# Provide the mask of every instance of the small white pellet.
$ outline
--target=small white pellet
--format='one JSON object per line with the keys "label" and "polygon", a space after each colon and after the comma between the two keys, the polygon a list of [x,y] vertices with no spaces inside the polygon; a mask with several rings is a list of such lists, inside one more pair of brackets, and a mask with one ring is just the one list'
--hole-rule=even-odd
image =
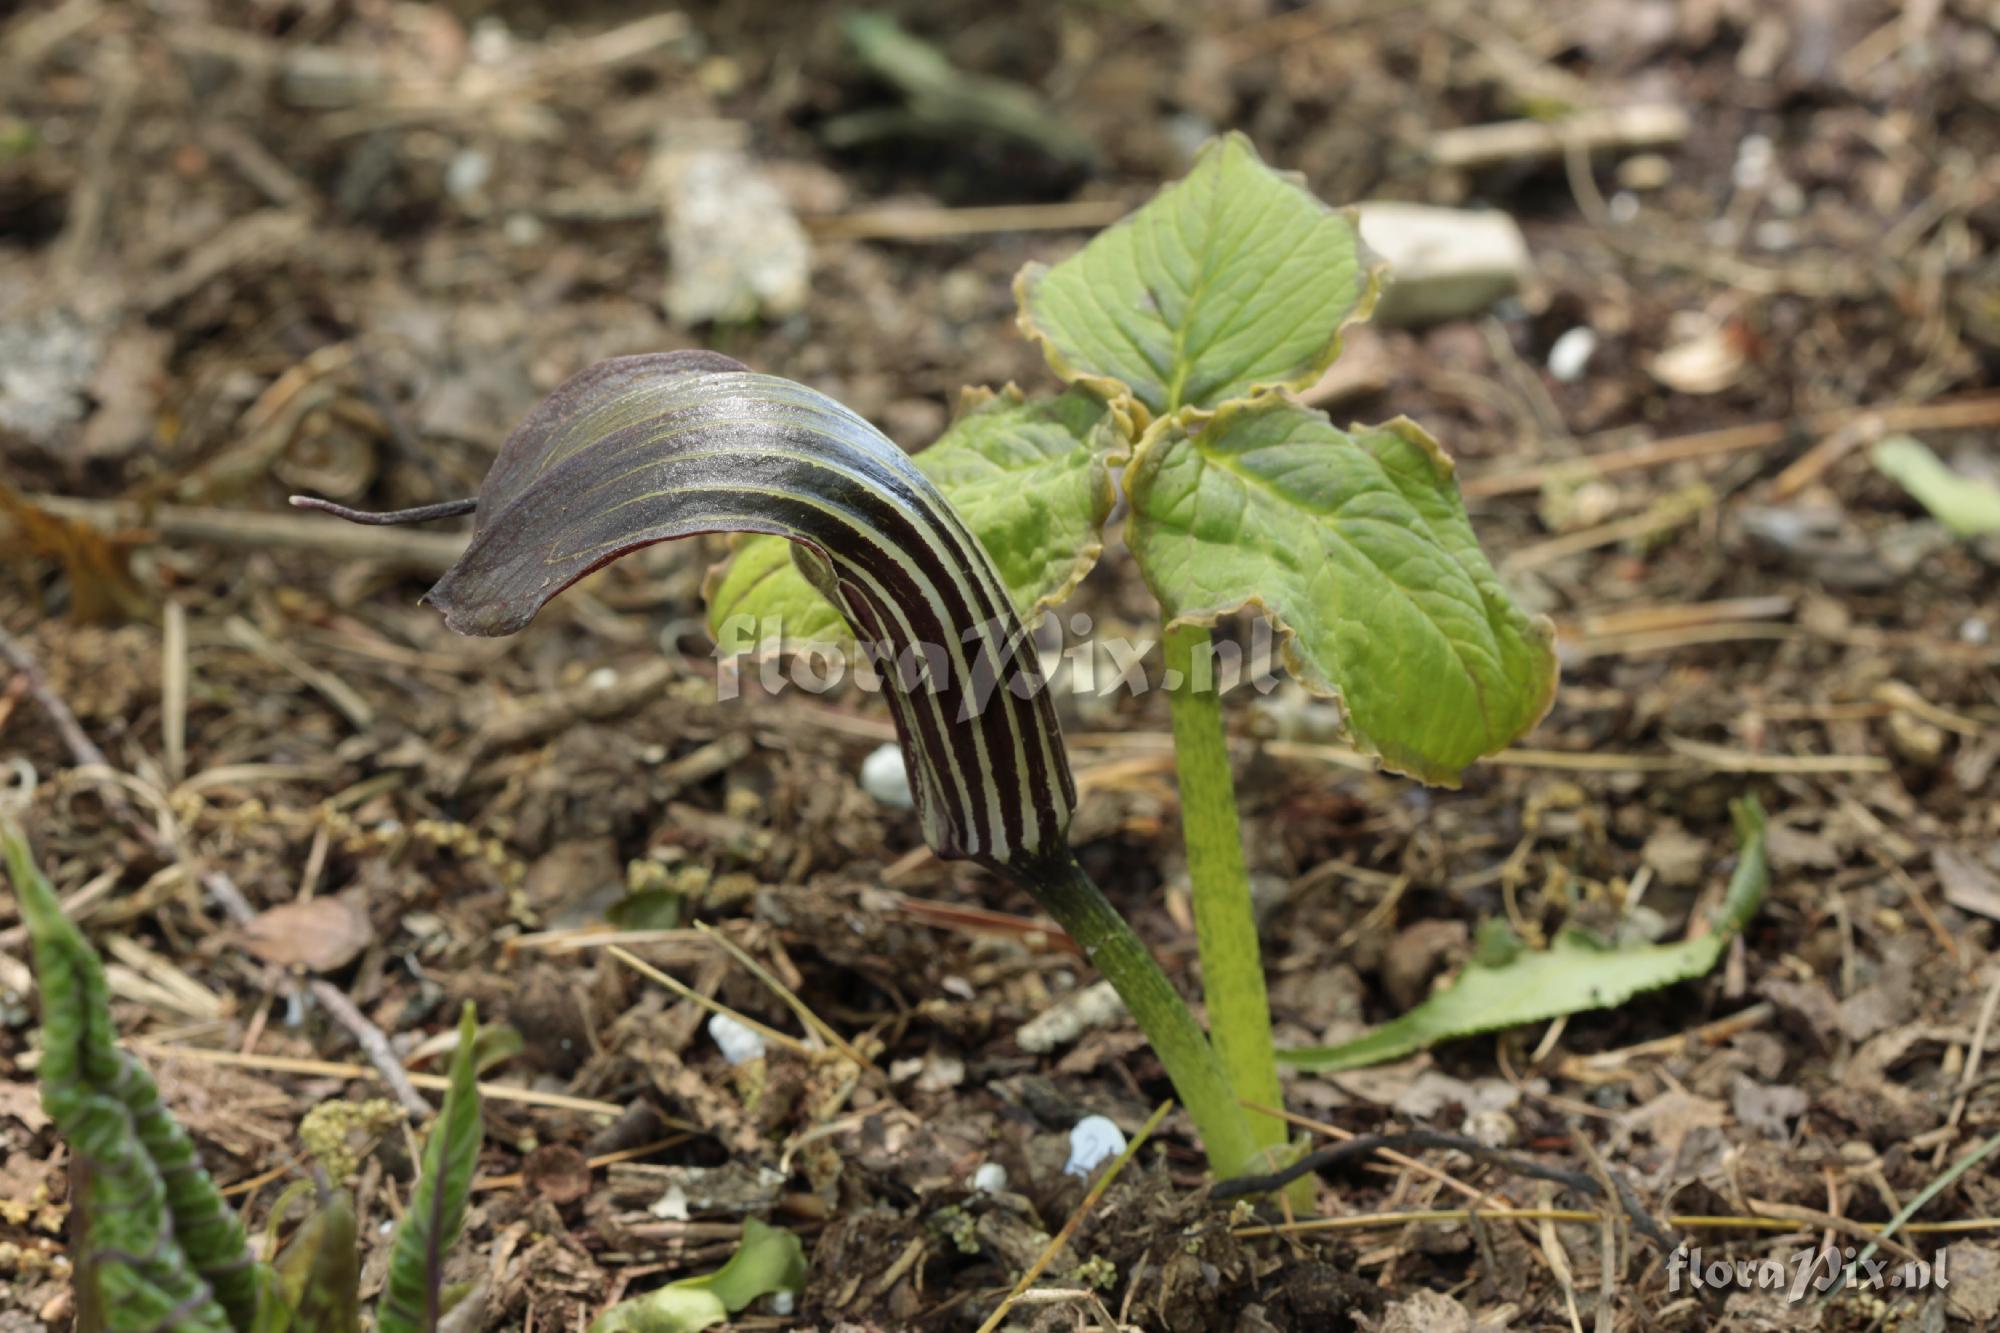
{"label": "small white pellet", "polygon": [[979,1166],[973,1174],[971,1183],[974,1190],[983,1193],[996,1194],[1005,1190],[1008,1182],[1008,1174],[1004,1166],[995,1162],[986,1162]]}
{"label": "small white pellet", "polygon": [[753,1060],[762,1059],[766,1052],[765,1040],[760,1034],[729,1015],[717,1013],[708,1020],[707,1030],[730,1066],[738,1066]]}
{"label": "small white pellet", "polygon": [[1128,1142],[1117,1125],[1105,1116],[1091,1115],[1078,1122],[1070,1132],[1070,1154],[1064,1168],[1065,1174],[1086,1177],[1100,1164],[1124,1152]]}
{"label": "small white pellet", "polygon": [[861,787],[874,799],[884,805],[906,810],[914,808],[914,799],[906,765],[899,747],[893,743],[885,743],[869,754],[863,763],[860,776]]}
{"label": "small white pellet", "polygon": [[478,149],[466,148],[455,154],[448,164],[444,176],[445,191],[453,198],[462,199],[476,194],[487,184],[492,172],[493,160],[490,155]]}
{"label": "small white pellet", "polygon": [[1597,335],[1588,327],[1579,326],[1569,329],[1556,339],[1549,352],[1547,365],[1551,375],[1560,382],[1569,383],[1581,377],[1594,354],[1598,342]]}
{"label": "small white pellet", "polygon": [[1763,134],[1748,134],[1739,144],[1736,158],[1732,167],[1732,181],[1738,189],[1760,188],[1768,182],[1771,165],[1775,158],[1775,149],[1771,140]]}

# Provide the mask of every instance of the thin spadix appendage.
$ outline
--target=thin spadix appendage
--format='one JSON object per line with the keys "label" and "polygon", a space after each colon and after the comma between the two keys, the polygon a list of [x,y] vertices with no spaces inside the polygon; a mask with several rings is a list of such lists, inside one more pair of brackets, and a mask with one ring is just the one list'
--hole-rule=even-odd
{"label": "thin spadix appendage", "polygon": [[461,516],[475,512],[479,503],[475,497],[393,511],[367,511],[344,506],[321,498],[294,494],[288,501],[295,507],[325,513],[352,523],[375,526],[405,525]]}
{"label": "thin spadix appendage", "polygon": [[1218,1175],[1234,1175],[1252,1166],[1249,1128],[1205,1037],[1153,958],[1073,860],[1065,834],[1077,798],[1062,739],[1032,643],[990,558],[945,498],[899,447],[839,403],[789,380],[757,374],[718,353],[679,352],[607,360],[569,379],[533,410],[503,445],[479,492],[472,542],[427,595],[456,632],[490,637],[518,632],[563,588],[623,555],[652,543],[708,532],[754,532],[788,538],[801,571],[842,614],[876,665],[900,740],[925,838],[941,857],[973,860],[1027,889],[1095,961],[1127,1001],[1196,1121]]}

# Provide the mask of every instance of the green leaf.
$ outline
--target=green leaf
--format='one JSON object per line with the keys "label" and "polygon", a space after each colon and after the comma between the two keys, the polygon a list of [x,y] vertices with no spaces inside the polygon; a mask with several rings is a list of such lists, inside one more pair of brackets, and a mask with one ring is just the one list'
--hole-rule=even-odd
{"label": "green leaf", "polygon": [[839,25],[849,44],[870,73],[898,90],[907,101],[901,109],[878,108],[846,113],[822,122],[817,131],[833,147],[858,146],[882,137],[911,136],[957,142],[974,135],[995,135],[1037,148],[1055,158],[1094,170],[1102,161],[1096,146],[1071,117],[1050,106],[1036,88],[954,66],[940,49],[908,32],[888,13],[861,12],[844,14]]}
{"label": "green leaf", "polygon": [[787,1290],[795,1295],[803,1289],[806,1267],[802,1244],[794,1234],[746,1217],[742,1242],[726,1264],[714,1273],[676,1282],[613,1307],[589,1326],[589,1333],[696,1333],[721,1322],[764,1295]]}
{"label": "green leaf", "polygon": [[198,1160],[192,1140],[165,1109],[151,1076],[116,1044],[102,962],[65,915],[18,828],[0,820],[0,844],[32,943],[43,1016],[41,1079],[44,1107],[70,1147],[73,1164],[73,1216],[79,1308],[112,1333],[166,1330],[219,1333],[252,1327],[265,1272],[248,1255],[243,1228]]}
{"label": "green leaf", "polygon": [[443,1279],[446,1253],[458,1235],[477,1164],[482,1132],[476,1073],[477,1023],[473,1005],[469,1001],[463,1009],[444,1105],[427,1138],[417,1185],[395,1239],[387,1288],[377,1317],[377,1333],[431,1333],[446,1310]]}
{"label": "green leaf", "polygon": [[1463,766],[1508,744],[1535,725],[1552,703],[1557,671],[1549,622],[1525,614],[1509,597],[1478,548],[1447,457],[1429,436],[1407,419],[1342,432],[1324,415],[1273,396],[1224,408],[1210,417],[1157,424],[1142,441],[1125,480],[1132,507],[1126,539],[1171,623],[1211,623],[1218,615],[1254,606],[1278,622],[1286,664],[1307,689],[1341,698],[1350,735],[1392,769],[1431,782],[1454,785]]}
{"label": "green leaf", "polygon": [[352,1196],[345,1189],[333,1191],[296,1232],[275,1263],[284,1302],[290,1313],[288,1333],[358,1333],[360,1326],[358,1306],[359,1271],[356,1218]]}
{"label": "green leaf", "polygon": [[1637,993],[1705,975],[1758,908],[1768,884],[1762,811],[1753,798],[1732,804],[1740,845],[1738,863],[1715,927],[1702,937],[1673,944],[1620,949],[1609,948],[1580,930],[1564,930],[1547,951],[1518,950],[1510,960],[1470,962],[1455,982],[1406,1014],[1353,1041],[1333,1046],[1279,1051],[1282,1063],[1317,1072],[1344,1070],[1398,1059],[1443,1041],[1598,1008],[1614,1007]]}
{"label": "green leaf", "polygon": [[1122,440],[1101,400],[1080,390],[1028,401],[1010,384],[999,392],[976,390],[965,393],[957,419],[941,439],[915,457],[916,466],[938,486],[993,559],[1025,620],[1032,621],[1042,608],[1064,601],[1102,554],[1102,527],[1116,499],[1109,465],[1125,461]]}
{"label": "green leaf", "polygon": [[681,924],[685,898],[682,893],[667,889],[644,889],[629,894],[606,910],[606,919],[621,930],[673,929]]}
{"label": "green leaf", "polygon": [[1884,439],[1874,446],[1871,456],[1876,468],[1896,482],[1951,531],[1960,537],[1971,538],[2000,531],[2000,487],[1956,473],[1922,442],[1906,434]]}
{"label": "green leaf", "polygon": [[842,615],[811,585],[793,560],[794,543],[780,537],[757,535],[742,539],[729,561],[711,570],[703,588],[708,605],[708,626],[716,642],[718,655],[726,657],[767,648],[801,650],[813,646],[844,649],[855,641]]}
{"label": "green leaf", "polygon": [[[1123,461],[1121,437],[1101,400],[1076,390],[1056,398],[1027,400],[1011,384],[1003,390],[968,390],[956,421],[934,445],[914,456],[915,465],[938,487],[993,560],[1024,620],[1031,624],[1042,609],[1066,599],[1102,554],[1102,526],[1116,498],[1109,468]],[[837,611],[814,590],[781,537],[751,537],[742,544],[725,571],[710,578],[708,624],[723,654],[773,645],[795,650],[816,644],[848,649],[854,638]]]}
{"label": "green leaf", "polygon": [[1306,387],[1339,355],[1341,326],[1366,316],[1377,295],[1380,277],[1361,244],[1354,213],[1329,209],[1309,193],[1297,176],[1267,168],[1248,139],[1234,133],[1207,144],[1187,177],[1162,189],[1148,205],[1095,237],[1082,251],[1052,268],[1031,263],[1015,282],[1022,331],[1042,343],[1050,364],[1063,379],[1091,386],[1110,400],[1128,393],[1152,416],[1169,415],[1184,407],[1211,408],[1264,387]]}
{"label": "green leaf", "polygon": [[524,1051],[527,1045],[523,1034],[511,1024],[497,1023],[479,1026],[474,1042],[474,1071],[475,1079],[486,1074]]}

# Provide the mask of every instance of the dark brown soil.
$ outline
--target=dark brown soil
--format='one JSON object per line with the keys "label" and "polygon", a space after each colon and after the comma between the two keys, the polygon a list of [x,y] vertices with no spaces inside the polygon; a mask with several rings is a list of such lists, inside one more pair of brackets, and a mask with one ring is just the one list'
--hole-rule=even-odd
{"label": "dark brown soil", "polygon": [[[458,640],[417,600],[441,560],[397,529],[367,552],[304,549],[261,535],[294,490],[382,509],[471,494],[508,426],[566,374],[608,355],[705,344],[838,397],[914,449],[942,430],[960,384],[1051,383],[1012,323],[1011,274],[1073,251],[1087,231],[931,235],[947,207],[1141,200],[1212,131],[1238,127],[1325,197],[1500,206],[1527,230],[1536,278],[1492,313],[1423,330],[1360,331],[1338,415],[1418,418],[1453,452],[1494,564],[1563,634],[1564,691],[1525,748],[1438,792],[1350,765],[1325,715],[1282,694],[1231,703],[1274,1008],[1285,1043],[1335,1040],[1396,1014],[1464,962],[1479,921],[1641,923],[1674,940],[1716,902],[1735,858],[1727,802],[1755,794],[1771,815],[1772,892],[1715,974],[1553,1026],[1461,1041],[1394,1067],[1288,1081],[1290,1110],[1343,1131],[1466,1131],[1575,1172],[1612,1171],[1709,1258],[1783,1255],[1879,1224],[2000,1127],[2000,1093],[1981,1061],[2000,984],[2000,551],[1948,535],[1867,460],[1874,439],[1907,428],[1968,475],[1996,479],[2000,345],[2000,26],[1979,0],[1737,0],[903,7],[961,67],[1025,82],[1102,160],[955,125],[834,148],[831,125],[896,102],[817,7],[590,5],[61,0],[0,17],[0,404],[0,624],[21,655],[0,665],[0,755],[48,872],[115,967],[117,1018],[257,1230],[304,1165],[297,1123],[318,1102],[383,1096],[363,1051],[289,971],[316,966],[419,1071],[464,998],[523,1045],[488,1078],[532,1100],[488,1099],[480,1185],[458,1263],[487,1286],[487,1327],[577,1329],[618,1296],[720,1264],[752,1212],[804,1237],[812,1272],[797,1314],[745,1313],[742,1328],[976,1329],[1084,1198],[1063,1168],[1069,1126],[1094,1111],[1135,1130],[1169,1089],[1142,1040],[1121,1024],[1031,1056],[1016,1033],[1091,977],[997,880],[925,857],[914,819],[860,790],[860,761],[892,734],[880,701],[852,691],[717,699],[698,586],[713,549],[654,547],[565,596],[517,639]],[[1991,1328],[2000,1312],[1995,1230],[1904,1235],[1925,1258],[1949,1243],[1949,1287],[1789,1304],[1768,1292],[1670,1291],[1666,1253],[1620,1224],[1444,1220],[1242,1235],[1271,1218],[1207,1201],[1188,1124],[1173,1116],[1081,1225],[1010,1329]],[[652,155],[663,128],[729,120],[819,238],[803,313],[719,328],[669,323]],[[1152,693],[1062,702],[1080,783],[1079,851],[1178,979],[1198,984],[1163,703]],[[776,1047],[761,1070],[724,1064],[703,1013],[584,938],[629,883],[675,891],[867,1059]],[[68,1329],[63,1153],[34,1101],[35,1012],[11,900],[0,904],[0,1329]],[[1689,134],[1658,152],[1441,169],[1433,136],[1453,126],[1642,102],[1684,106]],[[1345,1218],[1487,1206],[1597,1208],[1596,1200],[1458,1153],[1329,1173],[1316,1211]],[[631,949],[707,997],[804,1039],[796,1014],[708,936],[682,928]],[[371,1295],[411,1166],[400,1132],[364,1148],[357,1171]],[[1147,624],[1150,599],[1116,544],[1078,596],[1103,629]],[[29,658],[118,774],[139,821],[120,818],[31,688]],[[1918,1214],[1931,1223],[2000,1217],[2000,1190],[1975,1166]],[[246,941],[202,883],[221,873],[257,908],[320,903]],[[1572,381],[1546,369],[1556,339],[1585,327],[1597,349]],[[854,235],[858,213],[905,204],[905,235]],[[1672,1218],[1762,1214],[1794,1230],[1700,1229]],[[1645,442],[1773,424],[1648,455]],[[1007,1168],[1007,1193],[969,1187],[985,1161]]]}

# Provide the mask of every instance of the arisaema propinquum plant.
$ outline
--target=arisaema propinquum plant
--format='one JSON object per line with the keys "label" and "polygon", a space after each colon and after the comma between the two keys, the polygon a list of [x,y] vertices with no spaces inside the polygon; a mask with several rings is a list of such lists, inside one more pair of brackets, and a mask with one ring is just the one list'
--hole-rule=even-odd
{"label": "arisaema propinquum plant", "polygon": [[[1339,356],[1341,328],[1368,315],[1381,282],[1350,213],[1329,209],[1234,134],[1207,146],[1187,177],[1055,267],[1029,266],[1016,283],[1021,325],[1068,387],[1057,395],[975,391],[943,438],[914,458],[834,400],[708,352],[643,355],[600,363],[559,386],[507,440],[475,500],[380,516],[303,502],[371,521],[405,521],[477,510],[471,546],[429,594],[453,630],[489,636],[518,632],[564,587],[623,554],[653,543],[716,530],[753,534],[709,585],[711,626],[725,642],[852,644],[871,658],[891,706],[926,839],[940,856],[973,860],[1025,889],[1072,936],[1128,1003],[1189,1111],[1220,1177],[1269,1163],[1284,1127],[1241,1106],[1279,1101],[1271,1028],[1216,679],[1211,630],[1221,616],[1254,612],[1276,626],[1286,667],[1306,688],[1339,700],[1351,739],[1394,771],[1442,785],[1532,727],[1551,705],[1556,675],[1550,627],[1513,603],[1478,548],[1445,452],[1410,420],[1344,428],[1294,398]],[[1071,592],[1097,559],[1120,490],[1129,509],[1123,537],[1158,602],[1209,1030],[1204,1031],[1149,953],[1079,865],[1066,840],[1076,791],[1028,625]]]}

